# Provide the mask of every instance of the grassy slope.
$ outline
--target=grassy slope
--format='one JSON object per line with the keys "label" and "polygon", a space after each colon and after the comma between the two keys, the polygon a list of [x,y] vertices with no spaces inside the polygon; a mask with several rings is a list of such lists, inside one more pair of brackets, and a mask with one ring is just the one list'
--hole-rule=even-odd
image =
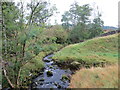
{"label": "grassy slope", "polygon": [[70,88],[118,88],[118,65],[111,65],[113,66],[108,66],[104,68],[99,68],[101,67],[97,68],[86,69],[82,69],[78,71],[77,72],[77,73],[73,75],[71,79]]}
{"label": "grassy slope", "polygon": [[116,35],[111,35],[109,36],[96,38],[86,41],[85,42],[76,44],[70,45],[64,48],[58,52],[56,53],[55,54],[53,58],[53,59],[61,61],[74,60],[80,62],[80,61],[84,61],[89,63],[100,62],[115,63],[118,61],[118,34],[114,34]]}

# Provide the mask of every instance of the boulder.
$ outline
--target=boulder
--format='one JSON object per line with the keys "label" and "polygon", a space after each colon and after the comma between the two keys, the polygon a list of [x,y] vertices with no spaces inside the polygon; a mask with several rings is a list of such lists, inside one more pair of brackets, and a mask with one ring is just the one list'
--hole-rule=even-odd
{"label": "boulder", "polygon": [[47,71],[47,75],[48,77],[53,76],[53,75],[52,71]]}
{"label": "boulder", "polygon": [[80,65],[80,63],[76,61],[74,61],[70,64],[75,65]]}
{"label": "boulder", "polygon": [[69,80],[69,77],[66,75],[62,75],[62,79],[60,80],[64,81]]}

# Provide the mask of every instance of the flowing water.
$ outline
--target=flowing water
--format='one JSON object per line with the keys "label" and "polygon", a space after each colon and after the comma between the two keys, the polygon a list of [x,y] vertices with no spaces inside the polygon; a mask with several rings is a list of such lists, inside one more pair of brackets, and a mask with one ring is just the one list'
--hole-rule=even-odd
{"label": "flowing water", "polygon": [[[58,64],[54,64],[56,63],[50,58],[54,55],[52,54],[50,55],[49,55],[44,58],[43,59],[45,66],[45,68],[42,74],[37,77],[33,80],[32,88],[67,88],[68,87],[70,82],[69,79],[67,79],[63,80],[62,77],[63,75],[69,77],[71,77],[69,76],[73,73],[68,69],[61,69],[61,68],[56,65]],[[48,75],[47,72],[49,71],[51,75]]]}

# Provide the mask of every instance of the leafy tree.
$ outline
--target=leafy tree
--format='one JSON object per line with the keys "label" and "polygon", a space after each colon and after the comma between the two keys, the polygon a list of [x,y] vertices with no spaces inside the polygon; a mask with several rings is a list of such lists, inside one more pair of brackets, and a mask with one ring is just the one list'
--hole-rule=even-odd
{"label": "leafy tree", "polygon": [[[73,31],[72,29],[69,35],[69,38],[70,42],[75,43],[82,42],[87,39],[89,39],[89,35],[90,35],[89,29],[85,28],[87,29],[83,29],[88,26],[82,23],[79,23],[78,25],[73,28]],[[82,25],[81,26],[81,24],[82,24]]]}
{"label": "leafy tree", "polygon": [[92,24],[90,24],[90,38],[98,36],[103,33],[103,29],[102,28],[104,23],[101,19],[101,13],[100,15],[98,11],[98,16],[95,18],[94,19]]}
{"label": "leafy tree", "polygon": [[62,18],[61,21],[63,22],[62,25],[64,29],[70,29],[72,25],[71,23],[70,25],[70,14],[67,10],[64,14],[63,16],[62,14]]}
{"label": "leafy tree", "polygon": [[82,5],[84,6],[79,6],[77,2],[76,2],[72,4],[70,9],[68,10],[70,11],[66,11],[62,16],[62,17],[61,21],[64,23],[62,24],[65,28],[66,26],[65,30],[67,27],[69,28],[71,25],[73,27],[79,24],[80,23],[84,23],[84,24],[88,22],[89,21],[89,17],[92,9],[90,7],[88,4]]}
{"label": "leafy tree", "polygon": [[91,14],[92,9],[88,4],[82,5],[84,6],[79,6],[77,2],[76,2],[72,4],[70,10],[66,12],[65,13],[62,18],[62,20],[63,24],[62,24],[65,29],[71,29],[70,35],[69,36],[69,40],[74,43],[76,42],[80,42],[81,41],[89,38],[89,33],[87,32],[89,32],[87,28],[87,24],[88,24],[90,20],[89,21],[89,17]]}
{"label": "leafy tree", "polygon": [[[28,5],[26,6],[28,10],[26,12],[25,6],[23,2],[19,2],[16,6],[14,2],[1,2],[2,6],[2,36],[3,44],[2,53],[3,70],[4,76],[8,83],[12,88],[18,88],[22,85],[23,81],[23,80],[20,79],[21,75],[20,75],[22,70],[21,69],[21,68],[39,53],[40,49],[37,49],[40,47],[39,43],[38,34],[41,33],[40,29],[44,29],[45,23],[50,16],[52,16],[55,9],[56,8],[50,8],[49,10],[48,6],[49,4],[45,1],[40,1],[36,2],[32,0],[31,1],[31,2],[26,4]],[[42,27],[37,27],[40,26]]]}
{"label": "leafy tree", "polygon": [[89,17],[91,16],[91,12],[93,9],[88,5],[90,4],[81,5],[83,6],[78,5],[78,3],[76,2],[72,4],[68,12],[67,10],[62,16],[62,20],[61,21],[63,22],[62,25],[65,29],[70,29],[70,32],[68,40],[73,43],[75,43],[80,42],[93,37],[100,35],[102,32],[103,21],[102,21],[100,17],[101,17],[101,13],[100,15],[98,11],[98,16],[94,18],[96,19],[93,20],[93,23],[91,23],[91,21]]}

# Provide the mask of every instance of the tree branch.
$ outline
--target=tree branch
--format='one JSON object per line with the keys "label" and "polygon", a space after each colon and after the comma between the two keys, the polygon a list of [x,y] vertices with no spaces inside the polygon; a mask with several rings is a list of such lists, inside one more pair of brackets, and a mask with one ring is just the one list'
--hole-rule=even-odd
{"label": "tree branch", "polygon": [[9,78],[6,73],[7,73],[5,69],[3,69],[4,74],[8,82],[12,88],[15,88],[13,84],[11,82]]}

